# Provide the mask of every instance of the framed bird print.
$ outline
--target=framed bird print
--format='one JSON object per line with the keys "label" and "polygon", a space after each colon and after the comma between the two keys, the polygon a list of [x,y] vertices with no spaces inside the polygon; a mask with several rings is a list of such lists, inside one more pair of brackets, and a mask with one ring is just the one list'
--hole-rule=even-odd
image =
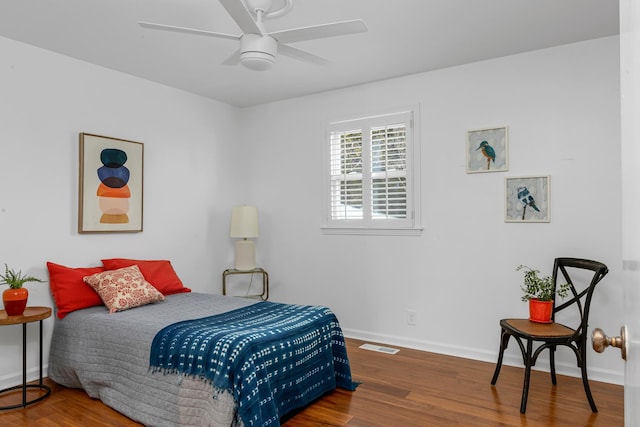
{"label": "framed bird print", "polygon": [[532,176],[530,177],[509,177],[505,179],[505,222],[550,222],[550,208],[549,204],[550,186],[550,176]]}
{"label": "framed bird print", "polygon": [[502,172],[508,170],[508,128],[506,127],[499,127],[467,131],[466,150],[466,173],[493,172]]}

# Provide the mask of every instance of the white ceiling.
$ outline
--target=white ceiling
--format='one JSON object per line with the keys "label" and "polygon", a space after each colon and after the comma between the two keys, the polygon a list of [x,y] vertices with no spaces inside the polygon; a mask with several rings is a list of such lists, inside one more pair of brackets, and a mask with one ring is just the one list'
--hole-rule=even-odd
{"label": "white ceiling", "polygon": [[314,65],[279,56],[273,69],[263,72],[248,70],[241,66],[220,65],[238,48],[236,41],[140,28],[137,21],[146,21],[240,35],[238,27],[217,0],[0,0],[0,35],[82,60],[241,107],[249,106],[344,87],[591,39],[619,34],[618,0],[293,0],[293,8],[287,15],[266,21],[267,30],[271,31],[359,18],[364,20],[369,30],[365,33],[296,43],[291,45],[331,60],[328,66]]}

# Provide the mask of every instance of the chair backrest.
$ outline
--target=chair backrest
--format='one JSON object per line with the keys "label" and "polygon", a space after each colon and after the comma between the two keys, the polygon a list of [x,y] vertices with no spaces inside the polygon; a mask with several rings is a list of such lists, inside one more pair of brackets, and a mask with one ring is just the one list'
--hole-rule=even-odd
{"label": "chair backrest", "polygon": [[[577,308],[580,318],[580,323],[576,330],[576,337],[587,332],[589,311],[594,290],[596,286],[608,272],[608,268],[605,264],[595,261],[585,259],[571,258],[556,258],[554,263],[553,276],[554,288],[557,288],[559,284],[566,283],[570,284],[570,294],[563,300],[557,297],[554,300],[554,307],[552,318],[555,322],[555,317],[556,313],[569,307],[573,307]],[[577,272],[586,270],[592,272],[589,278]]]}

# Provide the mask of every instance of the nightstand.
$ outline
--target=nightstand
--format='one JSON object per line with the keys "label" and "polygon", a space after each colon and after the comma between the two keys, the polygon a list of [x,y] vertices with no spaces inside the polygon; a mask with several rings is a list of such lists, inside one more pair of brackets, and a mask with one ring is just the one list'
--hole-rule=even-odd
{"label": "nightstand", "polygon": [[[0,410],[5,410],[23,407],[40,401],[49,396],[51,392],[51,388],[43,383],[43,320],[51,316],[52,310],[48,307],[26,307],[23,315],[8,316],[5,310],[0,310],[0,326],[13,325],[22,324],[22,355],[23,383],[20,385],[0,390],[0,395],[16,390],[22,390],[22,403],[5,406],[0,406]],[[38,384],[27,384],[26,365],[27,343],[27,323],[35,322],[39,320],[39,353],[40,371]],[[44,391],[44,393],[33,399],[27,400],[27,388],[36,388]]]}
{"label": "nightstand", "polygon": [[250,270],[246,270],[228,269],[223,272],[222,279],[222,294],[227,296],[227,277],[230,275],[234,275],[247,274],[251,275],[251,279],[253,279],[253,275],[258,274],[262,274],[262,291],[260,294],[252,295],[247,295],[244,297],[250,298],[254,298],[263,300],[267,300],[269,296],[269,276],[267,272],[262,268],[255,268]]}

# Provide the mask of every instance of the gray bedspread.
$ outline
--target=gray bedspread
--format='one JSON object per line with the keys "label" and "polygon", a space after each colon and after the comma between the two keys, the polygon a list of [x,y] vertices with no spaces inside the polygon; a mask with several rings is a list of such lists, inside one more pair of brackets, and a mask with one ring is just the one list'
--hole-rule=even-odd
{"label": "gray bedspread", "polygon": [[151,343],[156,333],[166,326],[176,322],[218,314],[255,303],[254,300],[198,293],[185,293],[167,296],[164,301],[112,314],[103,306],[89,308],[70,313],[63,320],[55,319],[48,370],[50,379],[67,387],[84,389],[89,396],[100,399],[107,405],[136,421],[149,426],[207,426],[224,427],[235,426],[235,405],[229,392],[216,394],[208,382],[183,376],[149,372],[149,360]]}

